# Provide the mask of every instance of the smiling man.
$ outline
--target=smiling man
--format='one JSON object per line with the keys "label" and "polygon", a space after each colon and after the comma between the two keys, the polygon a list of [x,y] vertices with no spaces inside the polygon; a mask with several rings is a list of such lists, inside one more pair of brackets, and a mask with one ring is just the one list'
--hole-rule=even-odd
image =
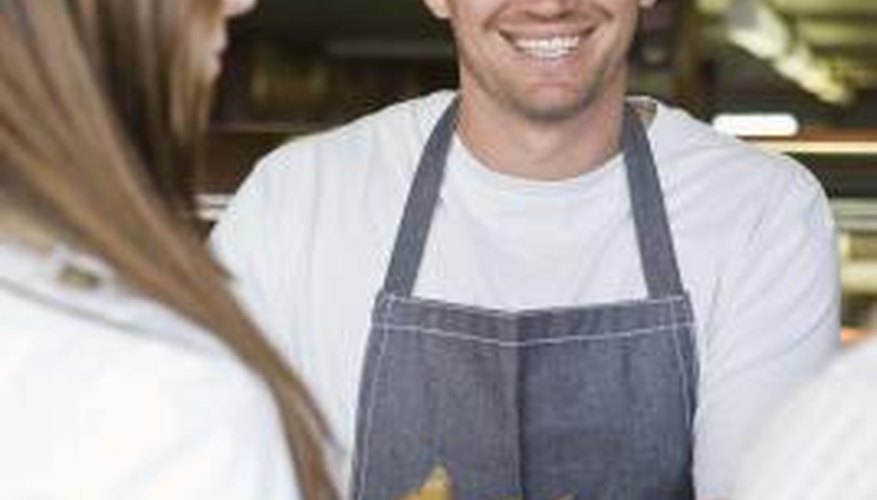
{"label": "smiling man", "polygon": [[242,298],[314,390],[341,444],[351,452],[350,487],[356,500],[389,500],[415,489],[434,466],[442,465],[452,478],[457,498],[546,500],[570,495],[580,499],[670,500],[723,497],[728,493],[738,459],[763,418],[791,387],[810,376],[837,348],[838,286],[833,222],[824,196],[814,177],[790,159],[766,154],[719,134],[682,112],[649,98],[626,98],[629,49],[640,13],[654,0],[425,0],[432,12],[452,25],[459,56],[460,88],[401,103],[330,132],[287,144],[265,158],[239,192],[211,238],[216,251],[238,280]]}

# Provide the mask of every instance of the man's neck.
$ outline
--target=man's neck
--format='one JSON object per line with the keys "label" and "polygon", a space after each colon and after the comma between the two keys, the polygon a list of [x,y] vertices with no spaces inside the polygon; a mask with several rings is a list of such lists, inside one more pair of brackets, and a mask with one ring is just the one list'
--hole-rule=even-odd
{"label": "man's neck", "polygon": [[[575,177],[603,165],[620,150],[620,141],[624,93],[619,91],[617,95],[605,96],[569,119],[553,121],[536,121],[522,116],[499,105],[468,102],[464,93],[461,109],[458,132],[463,142],[472,154],[488,168],[501,173],[518,177],[540,180],[561,180]],[[478,113],[471,109],[478,105]]]}

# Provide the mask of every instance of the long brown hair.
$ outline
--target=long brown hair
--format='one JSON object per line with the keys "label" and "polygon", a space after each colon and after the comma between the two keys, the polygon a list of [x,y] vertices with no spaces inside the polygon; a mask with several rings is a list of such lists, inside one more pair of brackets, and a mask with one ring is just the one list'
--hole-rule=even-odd
{"label": "long brown hair", "polygon": [[0,192],[25,200],[27,208],[78,245],[103,257],[127,283],[203,326],[227,345],[249,368],[263,378],[278,403],[303,496],[310,500],[334,500],[337,496],[324,456],[330,434],[318,409],[302,383],[248,319],[227,290],[223,273],[179,216],[191,213],[192,180],[208,110],[210,86],[204,77],[197,41],[222,19],[220,0],[0,0]]}

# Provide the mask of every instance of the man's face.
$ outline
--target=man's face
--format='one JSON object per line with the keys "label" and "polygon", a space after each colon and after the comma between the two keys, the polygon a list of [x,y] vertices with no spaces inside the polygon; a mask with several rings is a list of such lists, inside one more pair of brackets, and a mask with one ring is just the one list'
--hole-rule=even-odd
{"label": "man's face", "polygon": [[655,0],[424,0],[436,16],[450,20],[456,40],[460,61],[460,76],[462,88],[476,98],[487,98],[528,118],[538,120],[562,120],[571,117],[588,106],[612,83],[624,83],[627,53],[634,33],[640,7],[649,7]]}

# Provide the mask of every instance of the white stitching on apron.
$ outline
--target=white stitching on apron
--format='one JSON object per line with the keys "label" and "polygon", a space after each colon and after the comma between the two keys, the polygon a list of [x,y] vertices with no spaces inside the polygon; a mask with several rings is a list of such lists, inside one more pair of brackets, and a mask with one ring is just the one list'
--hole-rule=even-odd
{"label": "white stitching on apron", "polygon": [[387,296],[392,298],[396,302],[403,304],[424,305],[439,305],[447,309],[476,313],[480,315],[491,315],[499,317],[522,317],[538,315],[549,313],[563,312],[567,310],[578,311],[592,309],[601,309],[605,307],[620,308],[629,305],[656,304],[680,302],[685,300],[685,295],[677,295],[660,298],[654,298],[634,299],[623,301],[591,304],[583,306],[579,305],[574,305],[567,307],[551,308],[534,310],[506,311],[443,301],[439,299],[430,299],[410,297],[403,297],[388,293]]}
{"label": "white stitching on apron", "polygon": [[593,340],[597,341],[624,338],[631,338],[643,336],[662,330],[675,329],[681,326],[691,326],[690,322],[683,323],[673,323],[647,328],[613,332],[597,335],[573,335],[549,339],[540,339],[528,341],[506,341],[484,338],[459,332],[439,329],[421,327],[413,325],[392,325],[385,322],[374,326],[384,329],[405,332],[414,332],[432,336],[454,339],[511,348],[544,345],[554,345],[577,341]]}
{"label": "white stitching on apron", "polygon": [[[379,347],[374,369],[368,391],[368,406],[365,410],[365,420],[362,431],[363,433],[362,452],[357,452],[357,455],[363,457],[363,461],[360,465],[360,485],[357,500],[362,500],[366,487],[369,453],[368,454],[371,429],[372,415],[376,400],[375,392],[386,347],[390,336],[385,330]],[[384,314],[388,314],[392,308],[395,300],[394,296],[390,295],[385,306]],[[384,324],[374,325],[373,329],[382,328]]]}
{"label": "white stitching on apron", "polygon": [[[689,382],[685,367],[684,358],[682,354],[679,339],[683,325],[677,323],[671,335],[677,362],[676,367],[681,379],[683,400],[686,423],[689,432],[692,428],[692,404],[689,397]],[[677,309],[675,305],[671,305],[671,317],[676,323],[677,313]],[[692,322],[686,324],[693,327]]]}

